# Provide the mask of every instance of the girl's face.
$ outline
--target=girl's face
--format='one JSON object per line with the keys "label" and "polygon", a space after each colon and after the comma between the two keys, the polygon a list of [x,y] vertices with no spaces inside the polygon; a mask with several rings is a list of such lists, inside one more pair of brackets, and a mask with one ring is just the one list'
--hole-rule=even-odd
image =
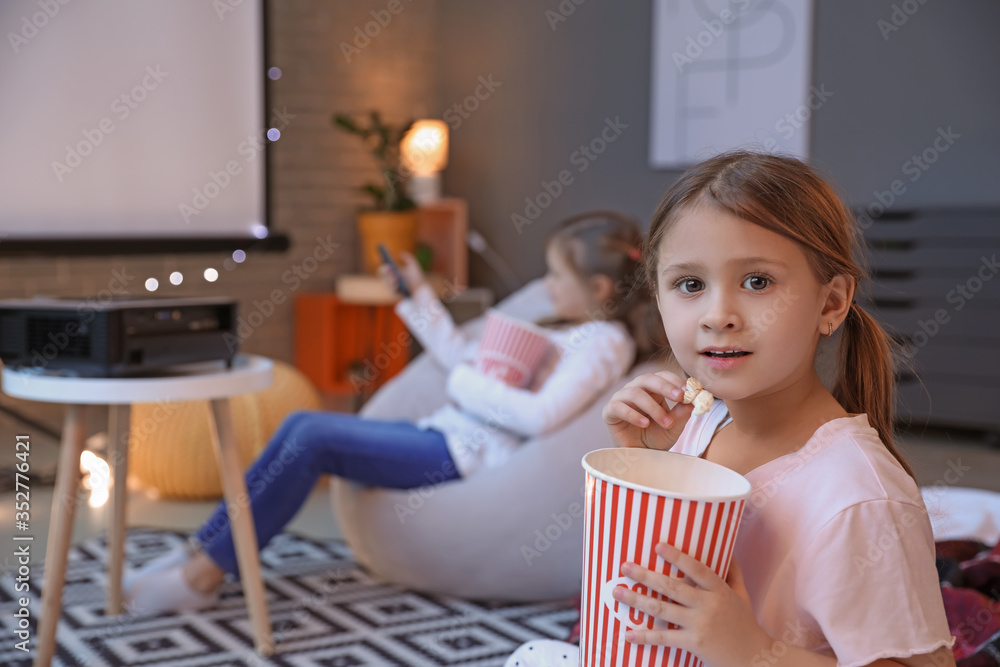
{"label": "girl's face", "polygon": [[813,363],[820,330],[827,331],[822,312],[829,289],[819,282],[809,266],[805,252],[792,240],[732,215],[710,204],[697,204],[681,213],[661,242],[657,273],[657,301],[669,343],[681,367],[717,396],[730,401],[762,396],[787,388],[815,373]]}
{"label": "girl's face", "polygon": [[554,307],[555,315],[564,319],[574,321],[588,319],[589,311],[592,306],[589,292],[586,283],[574,272],[567,259],[563,250],[557,247],[555,243],[549,243],[546,249],[547,273],[544,280]]}

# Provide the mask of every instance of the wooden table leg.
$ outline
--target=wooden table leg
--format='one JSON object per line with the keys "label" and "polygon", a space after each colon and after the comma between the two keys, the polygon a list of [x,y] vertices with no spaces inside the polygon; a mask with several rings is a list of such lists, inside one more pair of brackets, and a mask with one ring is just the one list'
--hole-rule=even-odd
{"label": "wooden table leg", "polygon": [[211,401],[210,430],[218,460],[222,484],[227,505],[240,575],[252,625],[257,652],[263,656],[272,655],[274,648],[260,565],[256,533],[251,513],[228,399],[215,399]]}
{"label": "wooden table leg", "polygon": [[127,460],[129,449],[129,435],[130,405],[110,405],[108,419],[108,451],[109,463],[112,473],[112,491],[108,530],[108,548],[109,560],[108,579],[109,583],[106,604],[106,615],[111,616],[121,614],[122,606],[122,581],[124,558],[124,545],[126,533],[127,475]]}
{"label": "wooden table leg", "polygon": [[48,667],[54,655],[57,625],[60,618],[62,591],[64,584],[80,478],[80,456],[84,448],[85,428],[85,407],[80,405],[67,405],[66,414],[52,505],[46,554],[37,650],[34,665],[38,667]]}

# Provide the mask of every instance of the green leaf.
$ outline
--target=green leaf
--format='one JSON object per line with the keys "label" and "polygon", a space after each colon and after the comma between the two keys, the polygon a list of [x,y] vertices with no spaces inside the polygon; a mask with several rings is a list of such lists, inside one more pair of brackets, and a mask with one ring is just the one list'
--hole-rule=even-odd
{"label": "green leaf", "polygon": [[362,191],[363,191],[371,195],[377,199],[381,201],[385,194],[385,189],[372,184],[367,184],[361,187]]}
{"label": "green leaf", "polygon": [[334,125],[350,133],[355,134],[359,133],[359,129],[353,120],[349,116],[342,114],[335,114],[333,117],[333,121]]}

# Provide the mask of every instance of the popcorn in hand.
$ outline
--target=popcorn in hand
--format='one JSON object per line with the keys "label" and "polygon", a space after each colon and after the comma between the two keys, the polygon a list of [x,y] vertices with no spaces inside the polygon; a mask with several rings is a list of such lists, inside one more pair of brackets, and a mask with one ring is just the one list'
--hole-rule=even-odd
{"label": "popcorn in hand", "polygon": [[685,392],[682,401],[685,404],[694,404],[693,416],[698,416],[706,414],[714,402],[714,397],[711,393],[704,389],[702,384],[695,378],[689,377],[686,382]]}

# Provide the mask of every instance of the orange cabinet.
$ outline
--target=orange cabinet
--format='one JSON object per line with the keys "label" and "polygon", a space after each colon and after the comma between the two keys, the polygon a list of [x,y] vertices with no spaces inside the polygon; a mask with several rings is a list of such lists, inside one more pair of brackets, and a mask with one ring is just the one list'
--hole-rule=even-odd
{"label": "orange cabinet", "polygon": [[334,293],[299,294],[295,302],[295,365],[323,392],[329,394],[369,394],[405,367],[411,357],[411,335],[395,313],[392,305],[368,305],[342,302]]}

